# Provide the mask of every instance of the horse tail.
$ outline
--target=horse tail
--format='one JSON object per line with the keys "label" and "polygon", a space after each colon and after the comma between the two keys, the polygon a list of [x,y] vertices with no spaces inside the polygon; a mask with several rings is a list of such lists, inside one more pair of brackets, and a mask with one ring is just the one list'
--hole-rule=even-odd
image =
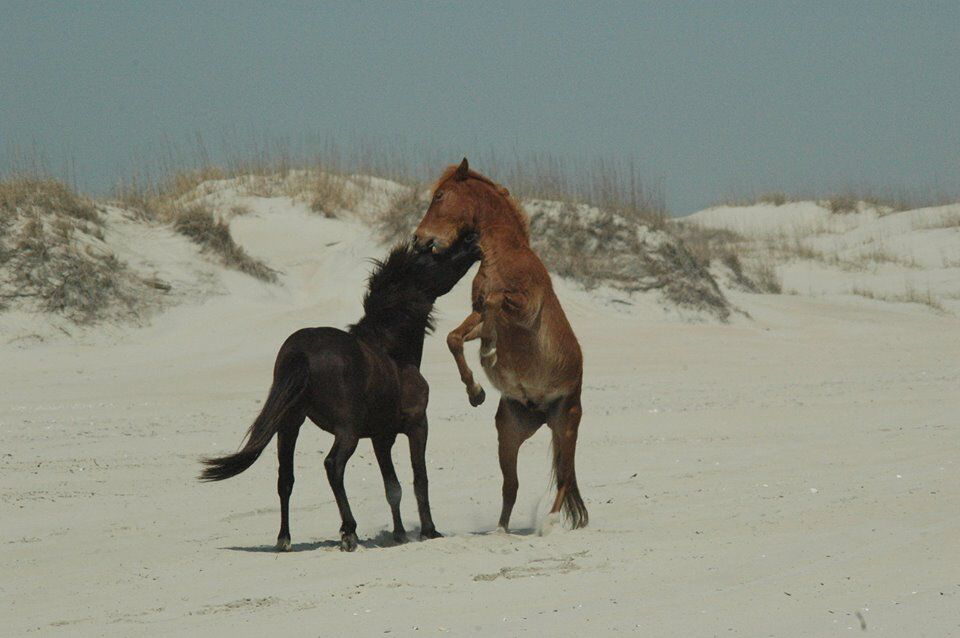
{"label": "horse tail", "polygon": [[290,418],[298,410],[307,384],[309,369],[306,357],[301,353],[296,353],[277,370],[267,398],[261,411],[245,435],[245,443],[239,451],[233,454],[217,458],[206,458],[201,461],[206,466],[199,477],[200,481],[220,481],[234,476],[248,469],[258,458],[275,434]]}
{"label": "horse tail", "polygon": [[564,517],[572,529],[587,527],[589,520],[588,512],[579,490],[574,470],[561,460],[561,452],[555,442],[551,442],[551,448],[553,460],[552,479],[558,490],[558,495],[561,500],[561,510]]}

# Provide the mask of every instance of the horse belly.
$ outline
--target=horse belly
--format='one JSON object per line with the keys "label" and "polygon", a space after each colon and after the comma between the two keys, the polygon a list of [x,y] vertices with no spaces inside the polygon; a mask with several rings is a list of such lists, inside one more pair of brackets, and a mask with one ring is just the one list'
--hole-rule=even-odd
{"label": "horse belly", "polygon": [[532,358],[526,360],[500,356],[501,349],[498,345],[498,355],[496,364],[492,366],[484,365],[485,374],[492,385],[505,397],[527,404],[539,406],[546,405],[565,394],[567,389],[552,381],[550,372],[539,367],[536,360]]}
{"label": "horse belly", "polygon": [[[492,385],[506,397],[528,404],[543,406],[567,394],[574,388],[580,377],[582,361],[577,342],[565,321],[561,327],[570,334],[557,336],[558,328],[547,321],[541,321],[535,332],[508,325],[497,325],[496,363],[492,366],[487,365],[488,361],[481,358],[485,373]],[[489,349],[489,344],[482,343],[483,350]]]}

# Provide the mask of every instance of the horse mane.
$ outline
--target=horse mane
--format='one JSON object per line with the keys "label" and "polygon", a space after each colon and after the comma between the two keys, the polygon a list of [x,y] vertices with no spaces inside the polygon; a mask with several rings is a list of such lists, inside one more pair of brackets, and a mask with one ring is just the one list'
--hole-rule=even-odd
{"label": "horse mane", "polygon": [[[529,228],[529,220],[522,208],[511,195],[507,189],[485,176],[472,169],[468,169],[468,179],[474,179],[491,187],[495,193],[501,197],[506,205],[505,209],[516,223],[527,241],[530,239]],[[433,186],[432,191],[433,193],[447,181],[452,178],[460,166],[455,164],[447,167]]]}
{"label": "horse mane", "polygon": [[364,316],[355,324],[349,326],[348,331],[358,337],[380,342],[389,350],[404,345],[403,341],[413,330],[421,335],[432,333],[434,326],[433,307],[435,302],[415,285],[417,255],[409,244],[403,243],[393,248],[384,260],[373,260],[374,268],[368,279],[367,289],[363,301]]}

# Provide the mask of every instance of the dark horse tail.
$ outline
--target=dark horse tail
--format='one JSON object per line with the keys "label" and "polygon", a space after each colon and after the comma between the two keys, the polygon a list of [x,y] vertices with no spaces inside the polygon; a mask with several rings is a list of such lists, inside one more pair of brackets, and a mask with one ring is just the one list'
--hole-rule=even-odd
{"label": "dark horse tail", "polygon": [[299,353],[279,367],[265,403],[259,415],[247,431],[245,444],[238,452],[224,457],[203,459],[202,462],[206,467],[198,478],[202,481],[220,481],[234,476],[246,470],[255,462],[274,435],[289,419],[292,413],[300,408],[301,399],[306,387],[309,372],[306,357]]}

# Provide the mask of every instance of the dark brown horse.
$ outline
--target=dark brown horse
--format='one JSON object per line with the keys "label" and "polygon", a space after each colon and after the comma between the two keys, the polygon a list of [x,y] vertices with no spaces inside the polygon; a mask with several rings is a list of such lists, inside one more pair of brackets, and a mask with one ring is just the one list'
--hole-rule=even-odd
{"label": "dark brown horse", "polygon": [[470,169],[466,159],[458,166],[449,167],[435,185],[432,202],[414,234],[417,249],[443,255],[466,233],[477,233],[482,254],[480,269],[473,282],[473,311],[447,339],[472,405],[480,405],[486,396],[482,387],[476,382],[463,354],[463,342],[481,338],[480,360],[488,379],[502,394],[496,416],[500,464],[503,476],[503,504],[498,526],[506,531],[518,489],[517,462],[519,446],[546,422],[552,431],[553,467],[558,490],[551,511],[551,519],[562,509],[574,528],[587,525],[588,515],[577,485],[574,460],[581,413],[582,359],[581,349],[556,296],[547,270],[530,246],[527,218],[506,189]]}
{"label": "dark brown horse", "polygon": [[425,333],[432,330],[431,312],[436,298],[448,292],[480,257],[474,240],[467,238],[445,255],[416,254],[409,246],[399,246],[372,272],[364,302],[364,317],[346,331],[328,327],[301,329],[286,339],[277,356],[272,387],[261,412],[247,432],[246,442],[239,453],[207,460],[200,480],[217,481],[235,476],[252,465],[276,433],[279,462],[278,488],[282,519],[276,549],[290,551],[289,502],[294,482],[294,451],[300,427],[307,417],[322,429],[335,435],[335,442],[323,463],[342,518],[340,550],[353,551],[357,545],[356,522],[351,512],[344,486],[344,470],[360,439],[371,437],[392,515],[394,540],[404,543],[406,536],[399,510],[401,490],[394,468],[391,451],[398,433],[408,436],[422,539],[439,537],[430,513],[426,461],[428,385],[419,372]]}

